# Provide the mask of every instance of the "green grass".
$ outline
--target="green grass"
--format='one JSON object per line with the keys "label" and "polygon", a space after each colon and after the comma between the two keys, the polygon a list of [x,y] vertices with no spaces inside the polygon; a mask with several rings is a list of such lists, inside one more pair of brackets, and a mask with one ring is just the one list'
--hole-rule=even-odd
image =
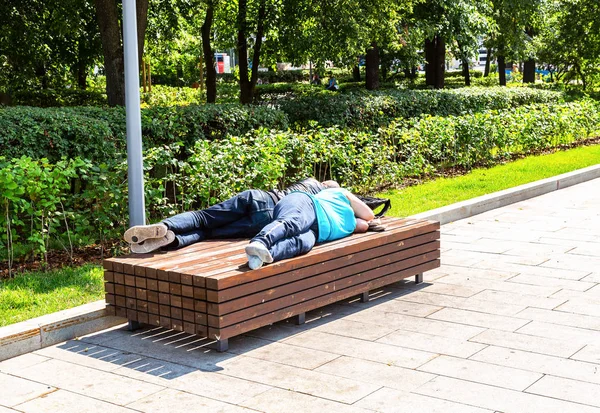
{"label": "green grass", "polygon": [[466,175],[452,178],[441,178],[418,185],[382,193],[378,195],[392,200],[392,207],[387,214],[391,216],[404,217],[498,191],[568,172],[600,163],[600,146],[581,147],[546,155],[534,156],[486,169],[475,169]]}
{"label": "green grass", "polygon": [[69,267],[47,272],[35,272],[18,274],[14,279],[0,280],[0,326],[3,326],[58,311],[74,307],[104,298],[103,271],[101,267],[93,265],[85,265],[80,267]]}

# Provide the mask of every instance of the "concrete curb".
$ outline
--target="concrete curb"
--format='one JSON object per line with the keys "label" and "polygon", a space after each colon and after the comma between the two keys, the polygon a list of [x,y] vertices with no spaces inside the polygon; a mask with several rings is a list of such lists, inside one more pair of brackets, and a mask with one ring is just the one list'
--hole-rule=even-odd
{"label": "concrete curb", "polygon": [[[124,318],[112,316],[106,313],[104,299],[92,303],[0,328],[0,361],[20,355],[64,341],[112,327],[127,322]],[[600,164],[572,172],[479,197],[415,215],[409,218],[429,219],[436,220],[443,224],[462,219],[497,208],[541,195],[600,177]]]}
{"label": "concrete curb", "polygon": [[411,216],[410,218],[421,219],[429,219],[439,221],[442,225],[447,223],[466,218],[494,209],[535,197],[593,179],[600,178],[600,164],[593,166],[512,188],[457,203]]}
{"label": "concrete curb", "polygon": [[77,337],[95,332],[127,322],[127,320],[119,317],[112,316],[107,314],[104,299],[95,302],[70,309],[57,312],[0,328],[0,361],[4,360],[49,346]]}

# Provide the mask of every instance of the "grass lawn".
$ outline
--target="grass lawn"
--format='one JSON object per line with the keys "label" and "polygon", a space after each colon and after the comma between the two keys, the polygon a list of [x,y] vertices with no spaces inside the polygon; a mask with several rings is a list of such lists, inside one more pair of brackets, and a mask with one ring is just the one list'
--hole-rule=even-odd
{"label": "grass lawn", "polygon": [[101,267],[93,265],[85,265],[80,267],[65,268],[48,272],[36,272],[19,274],[13,279],[0,280],[0,327],[54,312],[74,307],[104,298],[103,271]]}
{"label": "grass lawn", "polygon": [[417,185],[401,189],[384,192],[378,195],[391,199],[392,207],[387,214],[391,216],[404,217],[451,204],[538,180],[558,175],[600,163],[600,145],[576,148],[551,154],[529,157],[505,164],[486,169],[475,169],[466,175],[450,178],[440,178]]}

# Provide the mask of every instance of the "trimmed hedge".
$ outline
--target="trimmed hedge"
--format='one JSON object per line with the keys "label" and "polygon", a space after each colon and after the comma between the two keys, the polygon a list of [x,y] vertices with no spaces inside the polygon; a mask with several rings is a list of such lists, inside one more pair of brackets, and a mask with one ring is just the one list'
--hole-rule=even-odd
{"label": "trimmed hedge", "polygon": [[103,106],[107,105],[107,98],[106,94],[101,92],[75,89],[48,89],[46,90],[35,90],[17,91],[11,96],[15,105],[42,107],[65,107],[90,105],[91,106]]}
{"label": "trimmed hedge", "polygon": [[453,116],[495,109],[499,110],[532,103],[556,103],[562,99],[562,93],[528,88],[513,88],[496,87],[492,88],[466,88],[450,90],[387,90],[383,92],[341,93],[321,91],[317,93],[278,100],[276,105],[289,116],[290,123],[305,127],[311,121],[316,121],[322,126],[333,126],[376,129],[387,124],[394,118],[411,118],[427,114],[439,116]]}
{"label": "trimmed hedge", "polygon": [[[124,151],[126,146],[126,134],[125,109],[121,107],[113,108],[85,107],[61,108],[6,107],[0,110],[0,156],[11,158],[25,155],[35,159],[45,157],[54,163],[62,157],[73,158],[78,156],[97,161],[105,161]],[[279,110],[256,106],[242,106],[238,104],[225,104],[221,105],[198,105],[163,107],[154,107],[142,110],[142,135],[145,148],[177,142],[182,142],[185,148],[191,148],[196,140],[219,139],[228,134],[239,135],[260,127],[286,129],[288,124],[286,115]]]}

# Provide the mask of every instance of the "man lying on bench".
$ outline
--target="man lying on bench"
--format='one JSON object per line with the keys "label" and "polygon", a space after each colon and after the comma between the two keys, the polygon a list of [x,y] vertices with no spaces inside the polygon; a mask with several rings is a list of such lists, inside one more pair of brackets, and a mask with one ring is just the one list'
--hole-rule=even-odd
{"label": "man lying on bench", "polygon": [[339,188],[339,184],[332,180],[320,182],[313,178],[306,178],[282,190],[275,189],[267,191],[253,189],[245,191],[227,200],[203,210],[181,213],[156,224],[135,226],[127,230],[124,235],[124,239],[128,242],[133,253],[146,253],[165,247],[172,249],[181,248],[206,239],[252,238],[267,224],[273,220],[273,210],[276,204],[287,195],[295,191],[300,191],[315,195],[326,188]]}

